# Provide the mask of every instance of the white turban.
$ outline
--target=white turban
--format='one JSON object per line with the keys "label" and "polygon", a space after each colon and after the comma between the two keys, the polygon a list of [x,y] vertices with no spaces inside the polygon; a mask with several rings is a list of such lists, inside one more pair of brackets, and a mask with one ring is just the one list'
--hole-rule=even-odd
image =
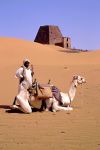
{"label": "white turban", "polygon": [[23,65],[25,62],[29,62],[30,64],[30,60],[26,58],[26,59],[23,60]]}

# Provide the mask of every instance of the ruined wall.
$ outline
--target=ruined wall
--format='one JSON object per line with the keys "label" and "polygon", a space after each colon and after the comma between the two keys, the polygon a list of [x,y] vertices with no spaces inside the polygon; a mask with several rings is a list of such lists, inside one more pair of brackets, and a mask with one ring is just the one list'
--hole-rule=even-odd
{"label": "ruined wall", "polygon": [[71,38],[69,37],[68,36],[66,40],[67,40],[66,46],[67,44],[67,48],[69,48],[70,50],[71,46]]}

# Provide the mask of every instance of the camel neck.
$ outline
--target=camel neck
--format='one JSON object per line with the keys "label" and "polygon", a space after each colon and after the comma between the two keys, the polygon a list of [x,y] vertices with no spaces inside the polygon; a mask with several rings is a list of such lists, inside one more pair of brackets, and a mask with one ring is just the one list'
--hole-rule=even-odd
{"label": "camel neck", "polygon": [[74,98],[76,93],[76,88],[77,88],[74,83],[73,81],[72,83],[69,90],[69,95],[70,101],[73,101]]}

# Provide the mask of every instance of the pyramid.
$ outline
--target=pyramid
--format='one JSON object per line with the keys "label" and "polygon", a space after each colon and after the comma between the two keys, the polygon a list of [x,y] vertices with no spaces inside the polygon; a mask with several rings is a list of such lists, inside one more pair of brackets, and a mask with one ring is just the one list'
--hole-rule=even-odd
{"label": "pyramid", "polygon": [[71,48],[71,41],[70,37],[63,37],[63,36],[58,26],[48,25],[44,25],[46,26],[40,26],[40,27],[34,41],[42,44],[47,44],[56,45],[66,48]]}

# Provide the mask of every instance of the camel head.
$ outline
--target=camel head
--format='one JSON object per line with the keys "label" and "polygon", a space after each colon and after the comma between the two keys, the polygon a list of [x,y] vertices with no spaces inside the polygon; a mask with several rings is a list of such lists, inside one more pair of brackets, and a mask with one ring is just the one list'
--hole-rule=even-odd
{"label": "camel head", "polygon": [[74,75],[76,76],[73,76],[73,78],[72,82],[74,82],[74,84],[77,88],[77,85],[81,84],[86,83],[86,81],[84,77],[78,75]]}

